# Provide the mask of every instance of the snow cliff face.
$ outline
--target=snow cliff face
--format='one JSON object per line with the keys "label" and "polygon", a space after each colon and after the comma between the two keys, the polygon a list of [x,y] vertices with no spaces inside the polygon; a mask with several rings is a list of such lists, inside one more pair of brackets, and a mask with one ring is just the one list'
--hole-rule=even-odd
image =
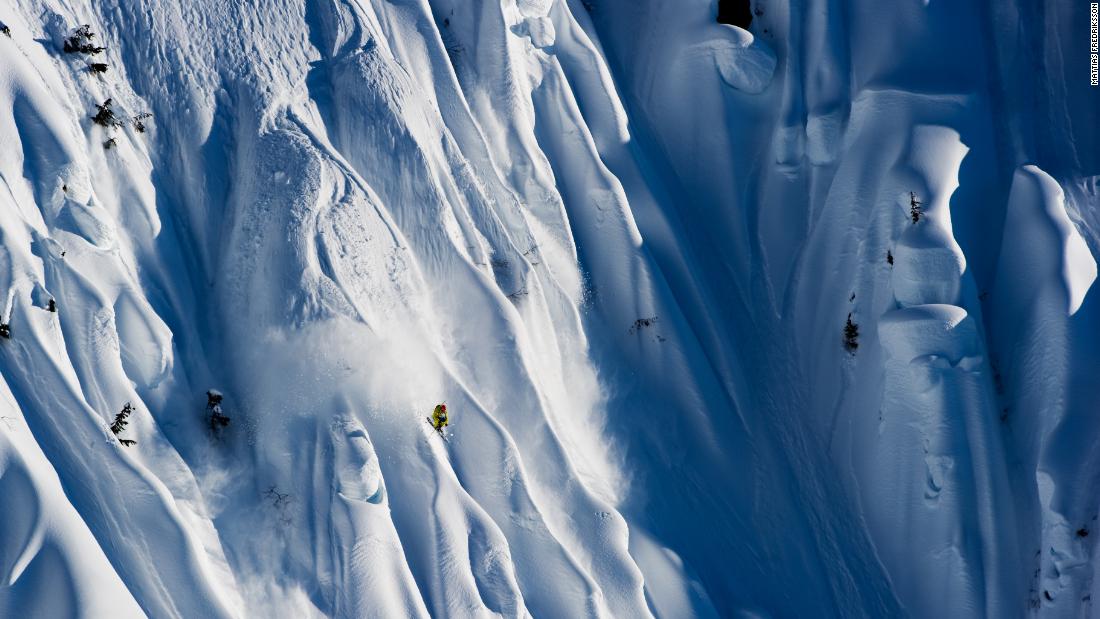
{"label": "snow cliff face", "polygon": [[[1093,289],[1100,242],[1100,91],[1088,89],[1081,8],[1073,3],[754,1],[751,31],[716,23],[714,1],[604,0],[179,0],[8,0],[0,15],[0,181],[0,321],[11,329],[0,353],[0,617],[440,617],[1093,616],[1100,467],[1100,310]],[[424,420],[444,400],[454,421],[444,442]],[[106,50],[64,51],[82,23],[96,35],[76,41]],[[117,434],[110,427],[128,401],[135,411]],[[859,336],[846,350],[842,330],[849,314]]]}

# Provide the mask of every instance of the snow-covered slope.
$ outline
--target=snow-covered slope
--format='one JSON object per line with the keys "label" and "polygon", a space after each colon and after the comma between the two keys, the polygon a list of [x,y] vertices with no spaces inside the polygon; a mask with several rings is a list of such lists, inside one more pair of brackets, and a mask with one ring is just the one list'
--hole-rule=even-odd
{"label": "snow-covered slope", "polygon": [[[0,14],[0,212],[0,356],[0,617],[893,617],[1092,617],[1100,521],[1100,310],[1093,290],[1100,237],[1100,89],[1089,89],[1081,3],[754,0],[751,30],[715,23],[716,2],[644,0],[5,0]],[[445,400],[454,421],[443,441],[424,419]],[[77,41],[107,49],[67,53],[65,43],[83,23],[96,35]],[[846,349],[842,332],[849,317],[858,334]],[[129,402],[128,425],[113,424]]]}

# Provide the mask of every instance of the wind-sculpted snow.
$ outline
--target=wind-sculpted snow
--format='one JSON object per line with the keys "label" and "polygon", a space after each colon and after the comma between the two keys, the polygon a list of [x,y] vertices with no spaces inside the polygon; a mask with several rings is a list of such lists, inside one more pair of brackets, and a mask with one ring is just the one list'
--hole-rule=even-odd
{"label": "wind-sculpted snow", "polygon": [[[1066,80],[1084,72],[1080,53],[1063,38],[1068,8],[1009,3],[754,2],[751,31],[716,23],[715,3],[601,0],[184,0],[179,2],[11,0],[0,16],[0,181],[0,617],[955,617],[1092,616],[1096,565],[1100,347],[1096,298],[1098,96]],[[64,51],[82,23],[105,50]],[[444,438],[425,419],[443,401],[452,415]]]}

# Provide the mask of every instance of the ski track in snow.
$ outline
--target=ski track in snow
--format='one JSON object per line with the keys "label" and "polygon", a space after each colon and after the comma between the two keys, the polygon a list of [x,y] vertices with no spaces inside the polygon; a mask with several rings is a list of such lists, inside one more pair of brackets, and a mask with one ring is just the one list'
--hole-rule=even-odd
{"label": "ski track in snow", "polygon": [[[1086,617],[1094,613],[1100,438],[1096,280],[1099,95],[1081,86],[1082,56],[1069,40],[1070,4],[755,0],[751,30],[714,23],[714,3],[604,0],[273,0],[265,1],[9,0],[0,11],[0,158],[0,320],[12,329],[0,348],[0,617]],[[104,53],[64,54],[63,39],[87,22]],[[204,406],[207,389],[220,389],[229,426],[215,430]],[[453,412],[445,442],[423,420],[440,400]],[[91,118],[109,97],[119,125],[102,127]],[[108,428],[127,401],[136,410],[117,438]],[[859,329],[854,354],[841,345],[846,315]]]}

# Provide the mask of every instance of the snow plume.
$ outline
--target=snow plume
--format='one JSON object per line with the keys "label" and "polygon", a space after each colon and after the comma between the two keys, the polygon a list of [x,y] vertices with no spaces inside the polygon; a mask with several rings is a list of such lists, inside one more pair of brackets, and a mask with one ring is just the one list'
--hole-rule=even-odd
{"label": "snow plume", "polygon": [[[648,0],[186,1],[12,0],[0,7],[0,617],[453,617],[1090,616],[1096,583],[1098,347],[1096,95],[1082,86],[1068,2],[1036,8],[1027,3],[723,2],[746,28],[718,22],[717,2]],[[437,434],[428,417],[444,402],[451,422]]]}

